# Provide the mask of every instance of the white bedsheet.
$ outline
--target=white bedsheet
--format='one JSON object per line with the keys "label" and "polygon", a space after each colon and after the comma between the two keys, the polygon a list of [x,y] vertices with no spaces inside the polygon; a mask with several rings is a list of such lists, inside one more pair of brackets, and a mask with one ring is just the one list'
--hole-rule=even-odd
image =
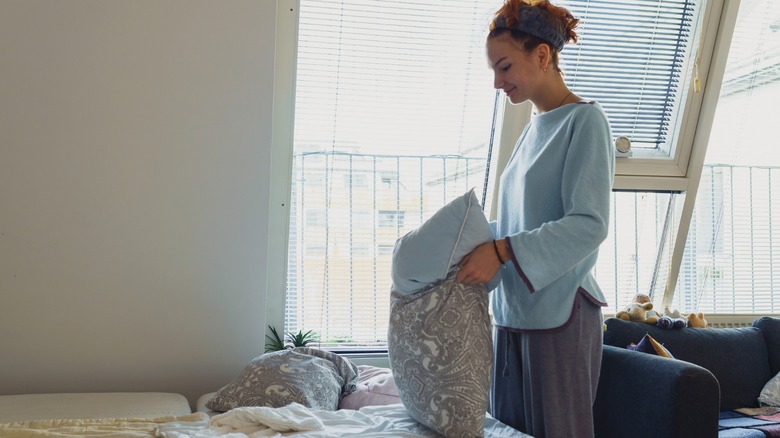
{"label": "white bedsheet", "polygon": [[108,393],[66,393],[42,394],[0,395],[0,423],[4,423],[29,420],[58,419],[87,419],[110,418],[149,418],[185,415],[191,413],[189,402],[183,395],[174,393],[144,392],[110,392]]}
{"label": "white bedsheet", "polygon": [[[283,408],[253,407],[242,407],[211,417],[206,428],[201,422],[189,423],[164,423],[157,428],[157,436],[167,438],[199,438],[222,437],[228,438],[283,437],[333,438],[340,437],[397,437],[401,438],[434,437],[439,436],[415,421],[401,404],[364,407],[357,411],[351,410],[324,411],[310,409],[302,405],[294,403]],[[506,438],[531,437],[512,429],[486,414],[485,425],[485,438]]]}

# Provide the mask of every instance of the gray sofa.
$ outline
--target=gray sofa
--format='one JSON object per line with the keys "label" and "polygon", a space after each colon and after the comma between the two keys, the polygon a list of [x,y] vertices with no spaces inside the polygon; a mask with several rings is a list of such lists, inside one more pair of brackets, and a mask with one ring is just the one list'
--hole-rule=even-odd
{"label": "gray sofa", "polygon": [[[758,397],[765,384],[780,371],[780,318],[761,317],[754,321],[752,327],[728,328],[699,328],[666,329],[649,324],[630,322],[615,318],[607,318],[601,374],[594,410],[596,437],[654,437],[717,437],[720,411],[749,407],[758,407]],[[638,343],[646,333],[664,345],[676,359],[671,359],[626,349],[630,343]]]}

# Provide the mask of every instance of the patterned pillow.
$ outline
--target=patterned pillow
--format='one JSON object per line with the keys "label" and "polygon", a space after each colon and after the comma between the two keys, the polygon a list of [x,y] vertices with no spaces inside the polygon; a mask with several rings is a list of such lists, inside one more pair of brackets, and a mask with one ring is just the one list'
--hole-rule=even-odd
{"label": "patterned pillow", "polygon": [[400,398],[410,415],[424,425],[448,437],[468,437],[483,436],[483,425],[488,406],[488,397],[492,368],[492,349],[491,326],[488,311],[488,292],[481,285],[466,285],[455,280],[455,270],[446,279],[414,295],[405,295],[393,290],[391,297],[391,312],[388,336],[389,359]]}
{"label": "patterned pillow", "polygon": [[282,407],[294,402],[316,409],[336,410],[342,394],[348,394],[355,389],[358,378],[358,370],[356,365],[347,359],[325,350],[303,347],[264,354],[252,360],[235,379],[218,391],[205,407],[214,411],[224,412],[237,407],[254,406]]}

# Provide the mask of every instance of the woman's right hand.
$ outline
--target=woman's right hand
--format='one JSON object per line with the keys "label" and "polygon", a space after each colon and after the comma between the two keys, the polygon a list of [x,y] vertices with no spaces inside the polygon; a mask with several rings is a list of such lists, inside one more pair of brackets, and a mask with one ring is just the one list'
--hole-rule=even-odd
{"label": "woman's right hand", "polygon": [[463,258],[459,264],[460,268],[456,276],[457,281],[466,284],[485,284],[492,280],[496,273],[500,268],[502,263],[499,259],[492,240],[478,246]]}

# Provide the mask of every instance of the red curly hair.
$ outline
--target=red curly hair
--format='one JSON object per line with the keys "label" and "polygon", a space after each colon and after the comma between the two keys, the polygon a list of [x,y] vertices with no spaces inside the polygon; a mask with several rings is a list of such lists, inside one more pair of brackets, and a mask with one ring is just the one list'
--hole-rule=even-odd
{"label": "red curly hair", "polygon": [[488,39],[494,38],[506,33],[510,34],[515,41],[523,46],[526,51],[531,51],[539,45],[546,44],[550,47],[552,55],[552,64],[556,70],[560,71],[558,64],[558,51],[550,42],[516,29],[519,21],[520,9],[525,6],[530,6],[542,9],[559,25],[559,29],[562,33],[564,43],[577,43],[578,35],[575,29],[581,21],[574,17],[568,9],[553,4],[548,0],[505,0],[503,5],[495,13],[489,27]]}

